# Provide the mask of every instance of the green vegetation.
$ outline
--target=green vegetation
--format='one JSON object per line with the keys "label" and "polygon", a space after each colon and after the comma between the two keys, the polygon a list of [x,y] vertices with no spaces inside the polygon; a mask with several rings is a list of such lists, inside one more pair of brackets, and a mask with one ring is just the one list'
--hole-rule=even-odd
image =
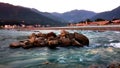
{"label": "green vegetation", "polygon": [[105,19],[99,18],[98,18],[94,21],[105,21]]}

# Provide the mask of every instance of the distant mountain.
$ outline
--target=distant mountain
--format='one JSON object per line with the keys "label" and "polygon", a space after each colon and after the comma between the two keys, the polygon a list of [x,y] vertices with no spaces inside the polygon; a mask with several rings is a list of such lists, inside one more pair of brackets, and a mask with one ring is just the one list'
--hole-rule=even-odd
{"label": "distant mountain", "polygon": [[106,12],[99,13],[91,18],[93,20],[97,19],[98,18],[106,19],[107,20],[111,20],[117,18],[119,18],[120,20],[120,6],[110,11],[106,11]]}
{"label": "distant mountain", "polygon": [[49,25],[56,26],[60,25],[59,26],[64,24],[60,21],[56,20],[55,20],[51,18],[49,18],[49,17],[42,14],[36,13],[38,12],[33,11],[29,8],[22,7],[20,6],[16,6],[6,3],[0,3],[0,20],[9,20],[20,21],[24,21],[25,24],[34,24]]}
{"label": "distant mountain", "polygon": [[51,13],[54,15],[66,20],[66,21],[73,22],[77,22],[85,20],[94,16],[95,14],[96,16],[96,13],[91,11],[81,10],[74,10],[67,12],[59,14],[61,13],[58,13],[54,12],[56,13]]}
{"label": "distant mountain", "polygon": [[32,8],[31,10],[37,13],[50,18],[54,20],[59,21],[63,23],[67,23],[69,21],[66,21],[63,19],[57,16],[50,14],[52,13],[46,12],[40,12],[39,10]]}

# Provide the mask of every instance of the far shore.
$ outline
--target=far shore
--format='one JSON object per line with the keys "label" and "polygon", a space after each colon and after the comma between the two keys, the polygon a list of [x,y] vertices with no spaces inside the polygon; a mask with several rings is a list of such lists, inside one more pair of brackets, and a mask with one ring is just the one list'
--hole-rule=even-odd
{"label": "far shore", "polygon": [[111,31],[120,31],[120,25],[103,25],[101,26],[72,26],[58,27],[44,27],[30,28],[17,28],[17,30],[91,30],[104,31],[108,30]]}

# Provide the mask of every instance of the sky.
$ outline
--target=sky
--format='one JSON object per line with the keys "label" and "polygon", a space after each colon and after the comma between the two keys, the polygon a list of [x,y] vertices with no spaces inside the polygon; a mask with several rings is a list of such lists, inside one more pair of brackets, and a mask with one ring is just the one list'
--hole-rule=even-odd
{"label": "sky", "polygon": [[98,13],[100,12],[109,11],[113,9],[118,7],[119,5],[120,7],[120,0],[0,0],[0,2],[9,3],[15,5],[23,6],[26,7],[38,9],[39,11],[46,12],[57,12],[61,13],[69,11],[76,9],[81,10],[86,10],[93,11]]}

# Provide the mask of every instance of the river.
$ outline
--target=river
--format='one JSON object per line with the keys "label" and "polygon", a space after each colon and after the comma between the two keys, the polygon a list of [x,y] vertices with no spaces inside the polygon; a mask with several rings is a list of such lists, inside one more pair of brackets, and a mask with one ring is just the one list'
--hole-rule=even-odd
{"label": "river", "polygon": [[29,35],[34,32],[35,33],[41,32],[43,33],[54,32],[57,34],[61,33],[60,32],[60,30],[36,30],[26,31],[8,30],[0,30],[0,68],[88,68],[90,65],[95,64],[101,65],[105,67],[106,66],[110,63],[114,61],[116,62],[120,62],[120,32],[118,31],[107,31],[101,32],[97,31],[93,31],[85,30],[87,31],[77,30],[67,30],[72,33],[75,32],[81,33],[88,37],[90,42],[90,45],[88,46],[79,48],[75,47],[66,47],[68,48],[61,47],[57,47],[57,49],[50,49],[46,47],[40,48],[23,49],[21,48],[13,49],[9,48],[9,45],[11,42],[18,41],[22,40],[27,39],[28,35]]}

